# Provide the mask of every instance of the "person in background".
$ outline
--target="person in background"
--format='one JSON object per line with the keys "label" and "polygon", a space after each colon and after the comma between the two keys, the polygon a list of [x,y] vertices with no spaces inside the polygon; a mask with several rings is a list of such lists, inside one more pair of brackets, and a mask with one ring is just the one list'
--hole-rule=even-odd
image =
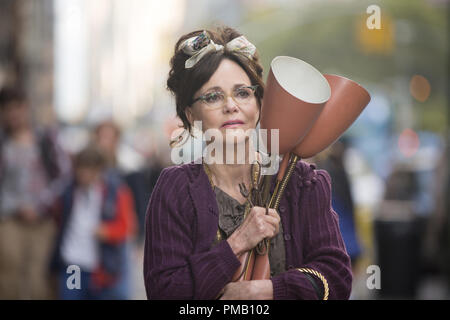
{"label": "person in background", "polygon": [[127,174],[125,178],[134,195],[136,207],[136,211],[138,220],[138,229],[136,242],[140,253],[143,252],[142,246],[143,247],[145,236],[145,216],[147,207],[151,194],[159,176],[164,167],[164,165],[157,155],[153,153],[149,156],[146,164],[144,168]]}
{"label": "person in background", "polygon": [[19,88],[5,87],[0,90],[0,119],[1,123],[0,134],[0,299],[48,299],[53,297],[49,279],[47,266],[54,232],[54,225],[49,213],[51,205],[61,187],[61,183],[70,171],[70,162],[56,141],[56,132],[52,130],[36,129],[32,123],[29,106],[26,96]]}
{"label": "person in background", "polygon": [[101,150],[105,157],[106,161],[106,171],[116,171],[119,175],[119,170],[117,164],[117,152],[120,141],[121,135],[121,129],[111,120],[105,120],[97,123],[94,129],[93,136],[93,141],[96,146]]}
{"label": "person in background", "polygon": [[118,148],[121,136],[121,130],[112,120],[104,120],[98,122],[94,129],[93,141],[104,153],[107,157],[108,173],[116,176],[121,179],[124,179],[130,188],[134,198],[136,214],[138,225],[137,233],[135,241],[138,246],[143,243],[144,236],[145,214],[149,198],[155,184],[163,167],[157,154],[154,152],[150,155],[146,164],[143,168],[128,172],[124,172],[119,167],[117,159]]}
{"label": "person in background", "polygon": [[[133,218],[134,212],[134,206],[132,196],[127,186],[117,179],[106,174],[106,158],[99,149],[93,146],[89,146],[74,157],[74,176],[71,182],[65,189],[55,206],[58,213],[57,218],[59,227],[56,245],[52,261],[52,270],[59,275],[59,299],[124,299],[116,289],[124,275],[126,263],[124,252],[127,239],[134,231],[135,227]],[[68,289],[67,282],[69,275],[67,269],[71,264],[79,267],[81,271],[81,289]]]}
{"label": "person in background", "polygon": [[424,268],[428,269],[429,273],[441,275],[445,278],[447,290],[446,294],[450,298],[450,197],[448,197],[448,191],[450,187],[450,175],[449,166],[450,146],[447,142],[446,148],[443,151],[441,156],[436,166],[434,174],[434,187],[432,190],[435,203],[435,209],[430,214],[429,220],[424,231],[424,235],[422,253]]}
{"label": "person in background", "polygon": [[344,137],[334,143],[329,149],[326,157],[315,160],[318,167],[325,169],[330,174],[332,182],[332,206],[333,208],[339,216],[339,225],[346,248],[352,262],[352,267],[354,268],[361,254],[361,248],[356,229],[355,222],[355,211],[350,182],[344,163],[344,155],[349,141]]}
{"label": "person in background", "polygon": [[[104,154],[106,161],[105,175],[119,183],[126,183],[130,189],[133,201],[134,211],[128,215],[129,223],[136,224],[138,221],[136,215],[139,205],[137,198],[137,194],[135,190],[128,182],[126,178],[126,174],[119,169],[117,158],[118,149],[121,138],[121,129],[114,121],[107,119],[97,123],[94,129],[93,142],[96,147]],[[111,292],[115,291],[114,295],[119,299],[125,300],[133,298],[133,294],[134,288],[133,281],[134,243],[136,234],[134,233],[128,236],[125,242],[124,247],[122,252],[124,256],[123,259],[124,263],[122,277],[115,286],[111,288]]]}

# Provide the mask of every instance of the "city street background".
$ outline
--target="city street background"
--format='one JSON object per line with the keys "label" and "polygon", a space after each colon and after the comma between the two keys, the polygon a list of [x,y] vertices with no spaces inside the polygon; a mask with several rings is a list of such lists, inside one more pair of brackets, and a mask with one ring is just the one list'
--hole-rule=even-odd
{"label": "city street background", "polygon": [[[169,139],[179,123],[176,117],[174,98],[165,90],[170,61],[177,38],[190,31],[224,25],[234,27],[248,38],[259,50],[266,80],[272,58],[282,55],[296,57],[311,64],[323,73],[341,75],[358,82],[371,93],[371,102],[339,142],[312,159],[303,159],[326,169],[338,159],[348,177],[354,208],[350,230],[341,230],[353,234],[346,248],[354,250],[353,266],[354,278],[351,299],[450,299],[450,209],[448,193],[449,179],[449,59],[448,8],[450,0],[216,0],[127,0],[0,0],[0,87],[12,86],[24,88],[35,127],[56,128],[58,141],[67,155],[73,156],[88,144],[97,125],[111,120],[122,132],[116,150],[116,166],[134,191],[138,234],[130,241],[131,293],[128,299],[145,299],[143,272],[143,238],[145,209],[153,186],[161,169],[171,165]],[[379,8],[381,28],[371,30],[366,23],[373,13],[367,10],[373,5]],[[369,288],[372,264],[380,268],[381,288]],[[189,142],[183,149],[186,161],[190,161],[191,150]]]}

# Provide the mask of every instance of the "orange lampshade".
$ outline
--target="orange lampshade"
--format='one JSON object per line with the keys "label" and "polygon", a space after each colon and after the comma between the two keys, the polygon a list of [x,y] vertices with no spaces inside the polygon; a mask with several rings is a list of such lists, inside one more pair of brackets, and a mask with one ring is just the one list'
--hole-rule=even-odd
{"label": "orange lampshade", "polygon": [[[330,97],[331,93],[330,87],[326,79],[319,71],[309,64],[299,59],[285,56],[280,56],[273,59],[267,80],[261,112],[261,128],[268,130],[268,137],[271,137],[271,130],[275,129],[279,129],[279,154],[285,154],[294,148],[310,130]],[[267,138],[267,148],[268,152],[272,153],[276,152],[271,144],[271,139]]]}
{"label": "orange lampshade", "polygon": [[302,140],[292,151],[301,158],[308,158],[313,156],[325,149],[340,137],[350,126],[357,118],[370,101],[370,96],[366,89],[355,82],[347,78],[335,75],[324,75],[331,87],[331,98],[328,100],[319,116],[311,128]]}

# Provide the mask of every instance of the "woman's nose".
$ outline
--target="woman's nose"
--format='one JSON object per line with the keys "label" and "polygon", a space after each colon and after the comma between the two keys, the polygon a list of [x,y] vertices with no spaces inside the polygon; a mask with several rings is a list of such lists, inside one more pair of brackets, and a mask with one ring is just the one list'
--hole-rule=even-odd
{"label": "woman's nose", "polygon": [[238,110],[238,105],[235,101],[230,95],[228,98],[227,96],[224,105],[224,110],[227,112],[233,112],[237,110]]}

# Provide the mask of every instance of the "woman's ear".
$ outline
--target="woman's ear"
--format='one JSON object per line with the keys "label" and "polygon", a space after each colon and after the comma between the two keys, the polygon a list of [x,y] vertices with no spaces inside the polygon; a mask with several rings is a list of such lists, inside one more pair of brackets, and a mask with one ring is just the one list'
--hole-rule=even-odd
{"label": "woman's ear", "polygon": [[195,120],[192,110],[190,106],[188,106],[185,110],[185,114],[187,119],[193,128],[194,120]]}

